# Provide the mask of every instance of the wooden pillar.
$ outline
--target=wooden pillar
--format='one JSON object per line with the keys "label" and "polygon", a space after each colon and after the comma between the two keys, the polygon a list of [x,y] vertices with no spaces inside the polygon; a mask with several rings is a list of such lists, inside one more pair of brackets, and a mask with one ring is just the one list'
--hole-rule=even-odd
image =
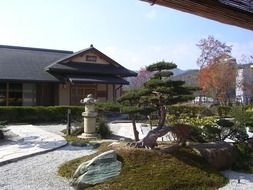
{"label": "wooden pillar", "polygon": [[115,84],[113,84],[113,101],[115,101],[116,92],[115,91]]}
{"label": "wooden pillar", "polygon": [[106,101],[108,101],[108,84],[106,84]]}
{"label": "wooden pillar", "polygon": [[69,96],[70,100],[69,98],[69,104],[72,105],[72,83],[69,83]]}

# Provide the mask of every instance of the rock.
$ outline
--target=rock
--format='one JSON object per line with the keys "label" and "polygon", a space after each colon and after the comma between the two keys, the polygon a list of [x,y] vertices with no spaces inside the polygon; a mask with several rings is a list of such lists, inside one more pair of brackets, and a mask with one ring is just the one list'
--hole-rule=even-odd
{"label": "rock", "polygon": [[81,164],[77,169],[74,174],[73,179],[70,184],[76,189],[83,189],[89,186],[104,182],[105,181],[120,174],[122,164],[121,162],[117,160],[117,156],[114,150],[110,150],[110,151],[105,152],[88,161]]}
{"label": "rock", "polygon": [[209,164],[215,168],[216,169],[220,170],[228,168],[236,161],[236,151],[233,145],[229,143],[221,141],[217,142],[205,143],[194,145],[190,145],[193,149],[196,152],[207,160]]}
{"label": "rock", "polygon": [[92,147],[94,149],[98,148],[100,145],[100,143],[96,142],[91,142],[87,143],[87,145],[88,147]]}
{"label": "rock", "polygon": [[87,146],[87,142],[80,142],[72,141],[74,142],[70,142],[68,143],[72,146],[85,147]]}

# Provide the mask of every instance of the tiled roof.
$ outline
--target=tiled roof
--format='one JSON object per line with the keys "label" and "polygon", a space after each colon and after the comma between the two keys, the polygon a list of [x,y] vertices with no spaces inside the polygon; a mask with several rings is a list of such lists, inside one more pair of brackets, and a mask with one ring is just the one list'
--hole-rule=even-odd
{"label": "tiled roof", "polygon": [[53,62],[65,56],[74,53],[70,51],[53,50],[49,49],[32,48],[12,46],[8,46],[0,45],[0,80],[5,80],[14,81],[18,80],[27,81],[42,81],[59,82],[59,80],[54,76],[45,71],[44,68]]}
{"label": "tiled roof", "polygon": [[[131,76],[137,76],[137,73],[127,69],[112,59],[95,48],[91,45],[91,47],[77,52],[73,54],[66,56],[61,59],[56,61],[50,65],[46,67],[46,70],[56,72],[64,72],[90,74],[90,73],[97,74],[114,74],[126,77]],[[87,52],[91,52],[100,56],[110,64],[89,63],[71,62],[71,58],[77,55],[87,53]]]}
{"label": "tiled roof", "polygon": [[98,64],[92,63],[74,62],[69,62],[65,63],[59,63],[54,65],[49,68],[49,71],[57,73],[65,73],[84,74],[106,74],[111,75],[130,76],[136,76],[136,73],[127,69],[123,67],[117,67],[111,64]]}
{"label": "tiled roof", "polygon": [[[136,76],[136,73],[125,68],[101,52],[96,49],[92,46],[86,49],[75,53],[71,51],[58,50],[35,48],[26,47],[10,46],[0,45],[0,81],[34,81],[41,82],[45,81],[50,82],[61,82],[64,75],[69,74],[82,74],[83,76],[92,74],[96,75],[121,76]],[[87,51],[92,51],[105,59],[105,60],[111,64],[97,64],[85,63],[69,62],[70,58],[79,54],[86,52]]]}

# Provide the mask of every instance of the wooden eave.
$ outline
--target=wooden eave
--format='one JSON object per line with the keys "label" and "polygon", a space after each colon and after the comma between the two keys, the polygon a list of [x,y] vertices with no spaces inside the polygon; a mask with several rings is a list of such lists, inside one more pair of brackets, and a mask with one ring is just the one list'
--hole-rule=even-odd
{"label": "wooden eave", "polygon": [[253,30],[253,0],[140,0],[151,3],[151,5],[156,4],[189,13],[203,17],[213,20],[232,25],[251,30]]}

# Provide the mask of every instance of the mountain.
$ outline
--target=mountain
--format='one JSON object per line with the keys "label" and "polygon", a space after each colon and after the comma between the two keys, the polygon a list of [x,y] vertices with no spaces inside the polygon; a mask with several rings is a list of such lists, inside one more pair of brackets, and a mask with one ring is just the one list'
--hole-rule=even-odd
{"label": "mountain", "polygon": [[198,86],[198,76],[199,70],[186,70],[188,71],[184,71],[183,73],[176,75],[172,77],[172,80],[180,80],[185,81],[187,85],[194,86]]}
{"label": "mountain", "polygon": [[170,71],[172,71],[174,75],[172,76],[176,76],[184,73],[185,71],[178,68],[173,69]]}
{"label": "mountain", "polygon": [[[170,70],[172,71],[174,75],[172,76],[172,80],[181,80],[185,81],[187,85],[194,86],[198,86],[198,81],[197,77],[199,70],[189,70],[185,71],[178,68],[177,68]],[[130,84],[129,86],[124,86],[125,89],[133,88],[132,87],[133,84],[132,81],[134,78],[135,77],[128,77],[123,79],[127,80]],[[138,71],[137,72],[138,74]]]}

